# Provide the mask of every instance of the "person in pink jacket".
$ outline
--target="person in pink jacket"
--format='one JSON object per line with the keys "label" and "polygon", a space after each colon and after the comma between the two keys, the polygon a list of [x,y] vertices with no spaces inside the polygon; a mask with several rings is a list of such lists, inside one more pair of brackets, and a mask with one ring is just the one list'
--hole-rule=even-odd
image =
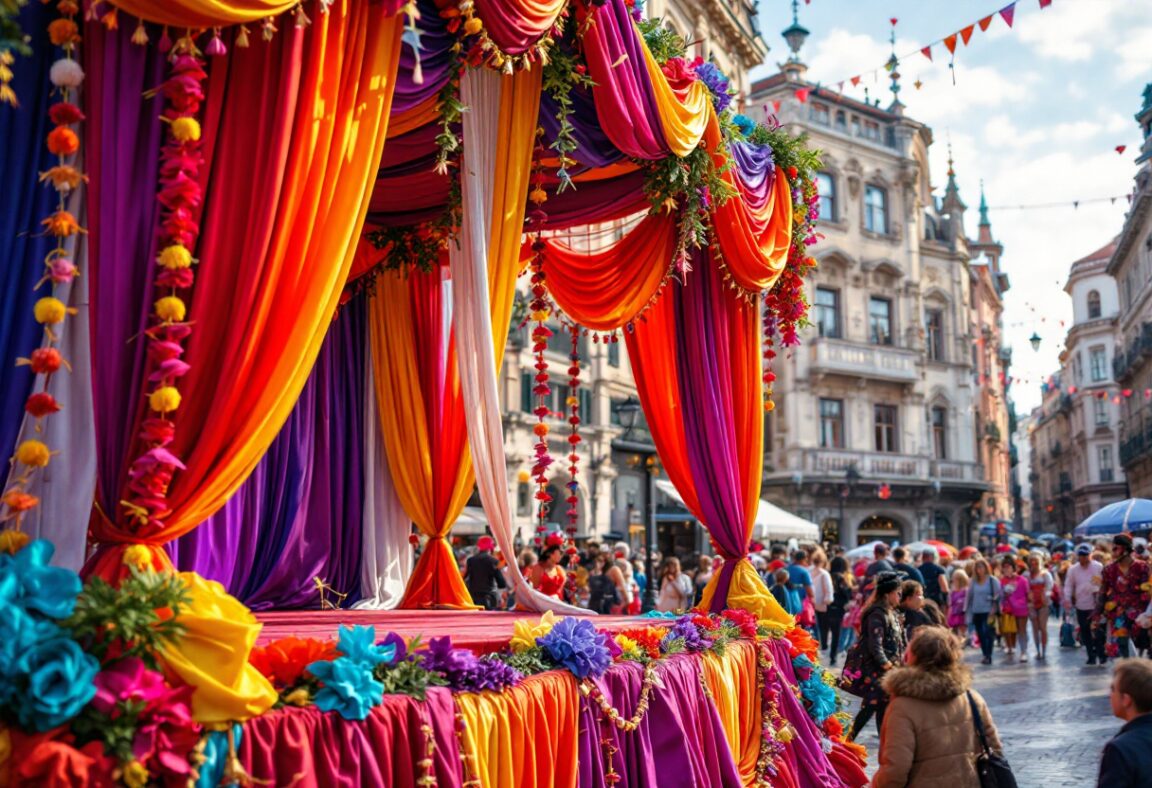
{"label": "person in pink jacket", "polygon": [[1015,648],[1019,640],[1021,662],[1027,661],[1028,640],[1027,635],[1028,616],[1029,586],[1027,579],[1018,574],[1015,556],[1008,555],[1002,560],[1000,581],[1003,595],[1001,625],[1001,634],[1004,638],[1007,649],[1006,661],[1010,663],[1015,660]]}

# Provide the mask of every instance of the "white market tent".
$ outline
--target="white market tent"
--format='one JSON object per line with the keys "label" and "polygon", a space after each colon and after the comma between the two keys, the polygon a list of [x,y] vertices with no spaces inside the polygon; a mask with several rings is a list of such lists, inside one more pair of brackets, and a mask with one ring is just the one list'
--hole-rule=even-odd
{"label": "white market tent", "polygon": [[[763,542],[772,541],[787,541],[791,539],[815,542],[819,540],[820,530],[817,524],[801,518],[762,499],[756,515],[753,536],[755,540]],[[654,483],[660,492],[683,506],[683,499],[670,481],[658,479]]]}

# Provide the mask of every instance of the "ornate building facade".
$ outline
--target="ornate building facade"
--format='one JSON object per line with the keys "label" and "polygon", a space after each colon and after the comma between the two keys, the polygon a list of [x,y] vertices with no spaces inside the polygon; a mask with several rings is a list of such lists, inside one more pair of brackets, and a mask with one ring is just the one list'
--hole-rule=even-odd
{"label": "ornate building facade", "polygon": [[798,348],[778,365],[777,408],[769,417],[764,497],[822,526],[825,540],[853,545],[876,539],[907,541],[936,538],[962,544],[975,541],[979,522],[1009,513],[1009,443],[1006,396],[1008,355],[1000,348],[1000,298],[1008,283],[999,270],[1000,250],[983,215],[979,239],[969,243],[964,230],[965,208],[951,168],[942,198],[935,197],[928,164],[931,129],[905,115],[895,74],[891,104],[855,100],[807,81],[798,53],[808,32],[795,22],[783,33],[793,52],[779,73],[753,84],[747,113],[762,121],[765,107],[810,135],[813,147],[823,151],[824,171],[819,175],[822,242],[812,249],[819,264],[809,282],[813,324]]}

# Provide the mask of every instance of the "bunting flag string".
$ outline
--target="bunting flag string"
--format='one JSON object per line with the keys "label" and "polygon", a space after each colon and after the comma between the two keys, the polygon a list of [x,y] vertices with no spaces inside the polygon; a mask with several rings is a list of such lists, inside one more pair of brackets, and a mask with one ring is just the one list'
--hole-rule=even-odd
{"label": "bunting flag string", "polygon": [[[954,60],[958,44],[968,45],[977,28],[982,32],[986,32],[998,15],[1009,29],[1013,27],[1017,5],[1024,0],[1015,0],[994,12],[988,14],[950,34],[893,59],[889,59],[886,63],[874,69],[862,71],[849,78],[838,80],[832,80],[830,84],[842,84],[849,81],[855,87],[865,75],[871,75],[875,80],[881,71],[890,68],[894,60],[897,62],[919,54],[933,62],[933,49],[942,44]],[[1052,4],[1053,0],[1039,0],[1039,10],[1046,9]],[[953,68],[950,62],[948,68]]]}

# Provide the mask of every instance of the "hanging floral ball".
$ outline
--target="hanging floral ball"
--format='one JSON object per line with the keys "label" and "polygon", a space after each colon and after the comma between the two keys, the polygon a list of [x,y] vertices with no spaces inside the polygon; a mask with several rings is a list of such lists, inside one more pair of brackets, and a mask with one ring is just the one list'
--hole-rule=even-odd
{"label": "hanging floral ball", "polygon": [[481,32],[483,28],[483,23],[478,17],[472,16],[464,23],[464,31],[465,35],[475,35]]}
{"label": "hanging floral ball", "polygon": [[79,30],[77,25],[73,20],[65,18],[60,18],[51,22],[48,26],[48,30],[49,38],[53,45],[58,46],[62,46],[79,41]]}
{"label": "hanging floral ball", "polygon": [[52,155],[67,156],[76,153],[79,148],[79,139],[76,133],[70,128],[66,126],[57,126],[47,134],[47,146]]}
{"label": "hanging floral ball", "polygon": [[198,141],[201,137],[201,127],[198,121],[193,117],[186,116],[177,118],[171,122],[171,131],[174,138],[180,142],[184,143]]}
{"label": "hanging floral ball", "polygon": [[548,197],[547,192],[540,186],[536,186],[529,194],[529,200],[535,204],[539,205],[547,201]]}
{"label": "hanging floral ball", "polygon": [[60,411],[61,407],[52,394],[45,392],[37,392],[32,394],[27,398],[24,411],[34,418],[41,418]]}
{"label": "hanging floral ball", "polygon": [[70,212],[61,210],[56,212],[40,223],[46,227],[49,234],[58,237],[68,237],[75,234],[80,231],[80,227],[76,219]]}
{"label": "hanging floral ball", "polygon": [[70,102],[58,102],[50,107],[48,111],[49,117],[54,124],[61,125],[67,125],[79,122],[85,119],[83,111],[76,105]]}
{"label": "hanging floral ball", "polygon": [[139,544],[133,544],[125,549],[122,559],[122,563],[126,566],[130,566],[142,571],[151,568],[152,564],[152,555],[150,550],[146,546]]}
{"label": "hanging floral ball", "polygon": [[76,88],[82,84],[85,74],[81,66],[76,61],[67,58],[58,60],[51,65],[49,73],[50,82],[57,87]]}
{"label": "hanging floral ball", "polygon": [[31,467],[45,467],[49,464],[51,453],[47,445],[37,439],[29,439],[20,443],[15,452],[15,458],[19,463]]}
{"label": "hanging floral ball", "polygon": [[539,423],[533,426],[533,430],[534,434],[539,437],[545,437],[549,432],[549,427],[545,424]]}
{"label": "hanging floral ball", "polygon": [[186,313],[186,305],[179,297],[173,296],[166,296],[157,300],[154,304],[155,313],[163,322],[181,322],[185,319]]}
{"label": "hanging floral ball", "polygon": [[165,413],[177,410],[181,403],[181,396],[179,391],[175,387],[169,386],[162,386],[153,391],[149,397],[149,404],[152,410],[162,413]]}
{"label": "hanging floral ball", "polygon": [[419,539],[418,535],[414,534],[409,534],[408,540],[411,546],[416,547],[419,543]]}
{"label": "hanging floral ball", "polygon": [[[0,552],[10,554],[14,554],[18,552],[26,546],[30,540],[29,534],[16,530],[11,529],[0,531]],[[18,491],[14,491],[5,496],[4,502],[7,503],[10,496]],[[35,499],[35,495],[26,497]],[[27,494],[20,492],[21,497]]]}
{"label": "hanging floral ball", "polygon": [[34,316],[37,322],[41,324],[59,324],[65,319],[67,312],[67,307],[63,302],[54,297],[49,296],[39,299],[34,306]]}
{"label": "hanging floral ball", "polygon": [[77,268],[71,260],[61,257],[56,257],[51,262],[47,263],[48,275],[52,282],[58,284],[66,284],[72,282],[78,272]]}
{"label": "hanging floral ball", "polygon": [[32,371],[36,374],[52,374],[59,370],[63,363],[63,358],[59,351],[55,348],[39,348],[31,352],[29,361]]}
{"label": "hanging floral ball", "polygon": [[765,400],[764,407],[765,412],[770,412],[774,411],[775,407],[775,403],[771,399]]}
{"label": "hanging floral ball", "polygon": [[173,244],[162,249],[159,254],[157,260],[160,265],[165,268],[171,270],[185,269],[190,267],[192,263],[192,256],[190,251],[182,245],[178,244]]}

